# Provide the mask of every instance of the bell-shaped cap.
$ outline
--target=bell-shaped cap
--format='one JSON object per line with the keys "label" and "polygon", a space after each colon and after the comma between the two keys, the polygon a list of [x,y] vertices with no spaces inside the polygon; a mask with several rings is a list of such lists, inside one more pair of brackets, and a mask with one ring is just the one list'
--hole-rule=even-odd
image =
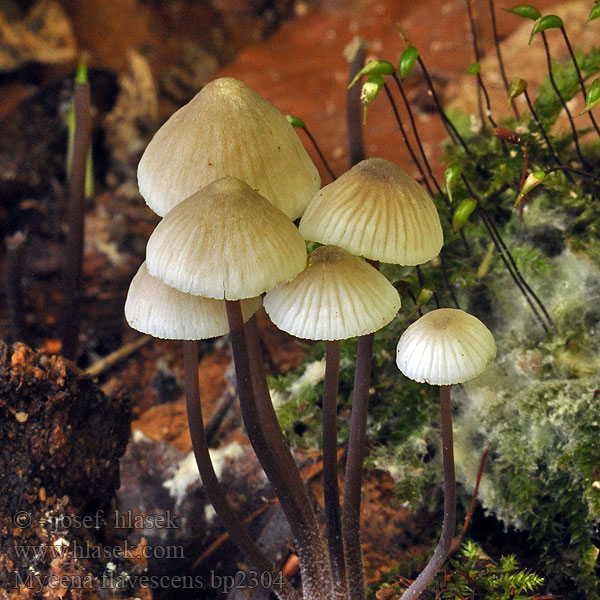
{"label": "bell-shaped cap", "polygon": [[254,297],[292,279],[304,268],[306,261],[306,247],[303,239],[291,220],[282,212],[242,181],[227,177],[210,184],[180,203],[168,213],[155,229],[148,242],[146,262],[149,273],[168,285],[186,293],[212,298],[234,300]]}
{"label": "bell-shaped cap", "polygon": [[339,340],[371,333],[387,325],[396,315],[400,307],[400,298],[397,291],[382,274],[367,263],[336,246],[322,246],[310,254],[306,269],[293,280],[270,291],[264,298],[264,306],[272,321],[281,329],[297,337],[316,340]]}
{"label": "bell-shaped cap", "polygon": [[459,309],[442,308],[428,312],[407,328],[401,337],[397,347],[396,362],[402,373],[412,380],[438,385],[448,385],[465,382],[476,377],[484,371],[489,363],[496,355],[496,347],[492,333],[479,319]]}
{"label": "bell-shaped cap", "polygon": [[418,183],[401,168],[388,160],[377,158],[371,158],[360,162],[333,182],[319,191],[311,201],[302,218],[299,229],[305,239],[327,244],[339,245],[353,254],[387,263],[406,265],[416,265],[424,263],[438,255],[443,243],[443,235],[438,213],[432,200]]}
{"label": "bell-shaped cap", "polygon": [[286,117],[269,102],[240,81],[232,78],[220,78],[209,83],[186,105],[180,109],[160,128],[146,148],[138,167],[138,181],[140,192],[152,210],[162,217],[177,204],[211,182],[226,176],[232,176],[244,181],[294,220],[302,215],[308,203],[320,186],[320,178],[317,170]]}
{"label": "bell-shaped cap", "polygon": [[[132,328],[158,338],[184,340],[198,340],[221,336],[229,332],[229,327],[224,300],[218,300],[184,293],[168,286],[149,274],[144,262],[131,282],[125,304],[125,312],[126,320]],[[248,320],[261,306],[261,297],[257,297],[241,301],[242,312],[244,320]]]}

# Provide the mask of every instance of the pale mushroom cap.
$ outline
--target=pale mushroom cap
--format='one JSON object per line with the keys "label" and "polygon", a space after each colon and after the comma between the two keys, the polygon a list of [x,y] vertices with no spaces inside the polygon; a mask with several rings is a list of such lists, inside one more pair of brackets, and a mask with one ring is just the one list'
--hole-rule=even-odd
{"label": "pale mushroom cap", "polygon": [[487,327],[477,318],[459,309],[442,308],[427,313],[407,328],[398,343],[396,359],[397,365],[404,375],[418,382],[425,382],[435,385],[448,385],[465,382],[476,377],[483,372],[489,363],[496,355],[496,348],[493,336]]}
{"label": "pale mushroom cap", "polygon": [[264,306],[272,321],[281,329],[300,338],[319,340],[339,340],[371,333],[387,325],[396,315],[400,307],[400,298],[398,292],[381,273],[365,262],[336,246],[322,246],[310,254],[306,269],[293,280],[270,291],[264,298]]}
{"label": "pale mushroom cap", "polygon": [[220,78],[209,83],[186,105],[180,109],[162,126],[148,145],[138,166],[138,181],[140,192],[152,210],[162,217],[177,204],[211,182],[226,176],[232,176],[244,181],[294,220],[302,215],[307,204],[320,186],[319,174],[293,128],[281,112],[242,82],[232,78]]}
{"label": "pale mushroom cap", "polygon": [[174,207],[157,226],[148,241],[146,262],[149,273],[170,286],[184,292],[211,298],[234,300],[254,297],[292,279],[304,268],[306,261],[306,247],[302,237],[290,219],[242,181],[228,177],[212,183]]}
{"label": "pale mushroom cap", "polygon": [[438,214],[433,201],[418,183],[396,164],[382,158],[370,158],[359,163],[317,193],[308,206],[300,223],[300,231],[305,239],[340,246],[354,254],[387,263],[406,265],[417,265],[427,262],[439,254],[443,243],[443,234]]}
{"label": "pale mushroom cap", "polygon": [[[190,340],[206,339],[223,335],[229,332],[228,322],[224,300],[218,300],[184,293],[168,286],[149,274],[144,262],[131,282],[125,304],[125,312],[126,320],[132,328],[159,338],[167,339]],[[248,320],[261,306],[261,297],[255,297],[241,302],[244,320]]]}

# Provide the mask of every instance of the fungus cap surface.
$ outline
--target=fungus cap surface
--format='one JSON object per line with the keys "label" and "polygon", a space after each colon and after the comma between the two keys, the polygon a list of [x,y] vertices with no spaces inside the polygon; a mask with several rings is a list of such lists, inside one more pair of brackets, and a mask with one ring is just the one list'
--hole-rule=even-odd
{"label": "fungus cap surface", "polygon": [[[155,337],[165,339],[190,340],[206,339],[223,335],[229,332],[229,327],[224,300],[218,300],[184,293],[168,286],[149,274],[144,262],[131,282],[125,304],[125,312],[126,320],[132,328]],[[241,302],[243,318],[246,322],[261,306],[261,297],[255,297]]]}
{"label": "fungus cap surface", "polygon": [[294,220],[302,215],[307,204],[320,186],[319,174],[293,128],[282,113],[269,102],[240,81],[233,78],[220,78],[209,83],[186,105],[177,111],[158,131],[148,145],[138,166],[138,181],[140,192],[152,210],[162,217],[177,204],[211,182],[226,176],[232,176],[244,181]]}
{"label": "fungus cap surface", "polygon": [[333,182],[320,190],[311,201],[302,218],[299,229],[305,239],[340,246],[354,254],[387,263],[410,265],[423,264],[438,255],[443,243],[443,235],[438,213],[432,200],[421,186],[401,168],[388,160],[377,158],[371,158],[360,162]]}
{"label": "fungus cap surface", "polygon": [[397,365],[404,375],[418,382],[425,382],[435,385],[448,385],[465,382],[476,377],[483,372],[489,363],[496,355],[496,348],[493,336],[487,327],[477,318],[461,310],[444,308],[428,312],[408,327],[399,340],[396,356]]}
{"label": "fungus cap surface", "polygon": [[322,246],[309,255],[307,266],[295,279],[270,291],[264,298],[264,306],[272,321],[281,329],[297,337],[316,340],[339,340],[371,333],[387,325],[396,315],[400,307],[400,298],[397,291],[382,274],[367,263],[336,246]]}
{"label": "fungus cap surface", "polygon": [[291,220],[282,212],[240,180],[227,177],[210,184],[174,207],[157,226],[148,241],[146,262],[149,273],[170,286],[184,292],[211,298],[234,300],[254,297],[294,278],[305,267],[306,251],[304,240]]}

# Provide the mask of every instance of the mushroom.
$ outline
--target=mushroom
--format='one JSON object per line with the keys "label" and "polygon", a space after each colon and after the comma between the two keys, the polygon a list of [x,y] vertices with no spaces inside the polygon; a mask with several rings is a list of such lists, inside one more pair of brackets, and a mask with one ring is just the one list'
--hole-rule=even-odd
{"label": "mushroom", "polygon": [[[208,447],[201,408],[198,375],[198,355],[197,340],[220,336],[229,331],[224,301],[186,294],[168,286],[149,274],[144,262],[131,282],[125,305],[126,319],[132,328],[159,338],[182,340],[183,347],[187,412],[194,453],[205,491],[217,514],[254,567],[270,575],[268,587],[283,600],[296,600],[297,596],[290,584],[283,581],[282,575],[249,535],[234,512],[222,489],[212,463]],[[242,301],[242,310],[245,320],[251,317],[261,305],[262,300],[258,297]]]}
{"label": "mushroom", "polygon": [[317,170],[286,117],[270,103],[239,80],[226,77],[211,81],[187,104],[176,112],[158,131],[147,147],[138,166],[138,181],[140,192],[152,210],[162,217],[177,204],[211,182],[226,176],[234,177],[244,181],[293,219],[300,217],[308,203],[320,186],[320,178]]}
{"label": "mushroom", "polygon": [[336,246],[321,246],[309,255],[306,268],[294,279],[268,292],[264,299],[265,309],[276,326],[297,337],[315,340],[340,340],[372,333],[388,324],[396,315],[400,307],[400,299],[397,291],[381,273],[359,258]]}
{"label": "mushroom", "polygon": [[249,342],[253,343],[255,319],[250,319],[245,329],[239,300],[254,297],[294,278],[306,265],[306,247],[301,235],[288,217],[244,182],[232,177],[225,177],[211,183],[181,202],[168,212],[150,237],[147,248],[147,267],[150,274],[182,292],[225,300],[242,414],[251,443],[279,498],[282,507],[290,523],[301,565],[307,596],[317,598],[327,594],[332,583],[329,567],[322,559],[326,555],[323,539],[296,464],[282,433],[270,399],[257,351],[249,352]]}
{"label": "mushroom", "polygon": [[[370,158],[360,162],[314,196],[301,219],[299,229],[305,239],[339,246],[354,254],[360,255],[372,261],[390,263],[406,265],[418,265],[433,259],[439,253],[443,243],[443,234],[438,214],[432,200],[418,183],[396,164],[381,158]],[[364,579],[359,535],[362,469],[365,451],[369,385],[373,347],[373,334],[359,337],[355,373],[352,413],[344,485],[343,531],[348,570],[350,600],[364,600]]]}
{"label": "mushroom", "polygon": [[309,255],[306,269],[293,280],[268,292],[264,299],[264,306],[274,324],[281,329],[298,337],[316,340],[326,340],[326,367],[323,391],[323,473],[326,525],[330,560],[335,592],[340,598],[346,595],[346,575],[340,516],[337,464],[337,398],[339,367],[339,340],[371,333],[387,325],[397,313],[400,307],[400,298],[397,291],[381,273],[359,258],[336,246],[321,246]]}
{"label": "mushroom", "polygon": [[233,300],[254,297],[296,276],[305,267],[306,251],[303,239],[290,219],[244,182],[231,177],[225,177],[206,186],[174,207],[157,226],[148,241],[146,262],[149,273],[170,286],[184,292],[211,298]]}
{"label": "mushroom", "polygon": [[446,560],[452,541],[456,518],[456,498],[450,393],[450,385],[465,382],[476,377],[483,372],[496,355],[496,348],[493,336],[486,326],[477,318],[459,309],[444,308],[429,312],[408,327],[398,342],[396,358],[397,364],[402,373],[413,380],[440,386],[440,395],[444,480],[444,516],[441,536],[433,555],[423,571],[405,592],[400,600],[412,600],[418,598]]}
{"label": "mushroom", "polygon": [[439,254],[443,241],[443,234],[438,214],[433,202],[422,187],[402,169],[392,162],[381,158],[371,158],[362,161],[318,192],[310,202],[301,220],[299,228],[305,239],[339,246],[354,254],[381,262],[413,266],[427,262]]}

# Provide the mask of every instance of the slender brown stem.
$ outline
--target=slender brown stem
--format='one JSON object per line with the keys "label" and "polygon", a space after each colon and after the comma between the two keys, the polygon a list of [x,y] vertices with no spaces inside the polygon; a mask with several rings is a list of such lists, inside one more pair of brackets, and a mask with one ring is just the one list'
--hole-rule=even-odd
{"label": "slender brown stem", "polygon": [[[399,90],[409,118],[414,137],[415,137],[422,159],[430,178],[434,185],[438,193],[443,199],[447,206],[450,207],[450,201],[443,192],[433,173],[433,171],[422,144],[412,109],[398,76],[394,72],[393,77]],[[397,122],[399,126],[408,149],[420,173],[426,187],[430,195],[433,196],[433,191],[420,164],[416,158],[413,150],[408,140],[397,109],[390,92],[386,86],[386,90]],[[465,249],[466,255],[471,257],[471,250],[462,228],[459,233]],[[452,218],[449,214],[448,219],[451,224]]]}
{"label": "slender brown stem", "polygon": [[440,260],[440,266],[443,279],[447,289],[456,308],[460,308],[455,292],[450,283],[442,252],[441,251],[439,256]]}
{"label": "slender brown stem", "polygon": [[593,180],[600,183],[600,178],[590,173],[569,167],[560,165],[559,166],[551,167],[545,171],[546,175],[547,175],[553,172],[561,170],[565,172],[566,176],[570,173],[574,173],[579,175]]}
{"label": "slender brown stem", "polygon": [[470,503],[461,531],[453,540],[449,554],[452,555],[459,549],[470,522],[474,509],[485,465],[490,447],[490,442],[488,442],[485,448],[481,458],[477,474],[474,488]]}
{"label": "slender brown stem", "polygon": [[306,125],[303,128],[307,136],[311,142],[327,171],[333,182],[336,178],[334,173],[330,167],[325,157],[315,139],[309,130]]}
{"label": "slender brown stem", "polygon": [[[522,277],[516,266],[512,256],[508,250],[486,211],[479,203],[478,205],[478,213],[492,240],[501,258],[511,277],[519,289],[540,324],[546,333],[549,333],[549,328],[544,321],[533,302],[528,293],[529,292],[536,301],[540,307],[544,306]],[[542,312],[546,313],[544,307]],[[551,318],[549,323],[553,324]]]}
{"label": "slender brown stem", "polygon": [[346,572],[342,536],[337,465],[337,400],[339,373],[340,344],[338,340],[326,342],[326,368],[323,389],[322,427],[323,472],[325,512],[328,547],[335,594],[341,598],[345,598],[347,593],[346,582]]}
{"label": "slender brown stem", "polygon": [[346,560],[348,591],[350,600],[365,600],[365,588],[364,573],[360,540],[360,515],[362,472],[366,441],[366,428],[368,412],[368,400],[374,337],[373,333],[359,338],[358,343],[354,384],[352,410],[344,486],[342,520],[344,549]]}
{"label": "slender brown stem", "polygon": [[[353,86],[346,92],[346,117],[348,133],[350,166],[353,166],[365,159],[360,98],[361,90],[361,86]],[[367,54],[367,44],[361,39],[357,45],[353,56],[350,62],[348,81],[349,84],[364,65]]]}
{"label": "slender brown stem", "polygon": [[538,305],[552,328],[556,329],[554,322],[543,304],[539,298],[531,288],[520,272],[512,255],[502,238],[491,217],[487,212],[477,195],[470,185],[463,173],[461,178],[471,196],[478,200],[477,209],[481,219],[492,241],[511,277],[521,292],[535,316],[545,331],[549,333],[549,329],[533,303],[532,298]]}
{"label": "slender brown stem", "polygon": [[[584,102],[586,102],[586,91],[585,86],[582,75],[580,70],[573,50],[566,32],[566,31],[563,25],[560,29],[575,69],[580,87],[583,95]],[[591,111],[588,111],[588,115],[597,134],[600,136],[600,129]]]}
{"label": "slender brown stem", "polygon": [[[471,37],[475,59],[479,64],[481,59],[478,45],[476,27],[472,9],[471,0],[466,0],[467,13],[471,32]],[[484,88],[483,82],[480,75],[477,74],[478,89],[477,94],[478,110],[480,115],[481,123],[481,128],[485,127],[485,117],[483,108],[482,95]],[[485,92],[485,93],[487,97],[487,92]]]}
{"label": "slender brown stem", "polygon": [[[489,7],[490,11],[493,35],[497,58],[501,75],[507,94],[509,90],[509,85],[503,62],[500,45],[498,33],[495,13],[494,0],[489,0]],[[516,118],[520,120],[520,115],[517,106],[512,99],[511,106]]]}
{"label": "slender brown stem", "polygon": [[269,398],[259,391],[267,384],[260,382],[254,385],[248,344],[239,301],[226,301],[226,305],[242,415],[251,444],[267,476],[273,485],[283,510],[290,524],[302,570],[302,582],[305,597],[311,600],[330,598],[332,587],[331,576],[324,544],[297,468],[288,448],[282,438],[281,430]]}
{"label": "slender brown stem", "polygon": [[68,231],[65,252],[64,277],[64,305],[62,318],[63,338],[62,352],[66,357],[74,359],[77,351],[81,317],[82,299],[85,199],[84,195],[85,187],[86,164],[91,137],[90,87],[88,83],[75,82],[74,95],[75,126],[71,167],[68,185],[68,204],[67,217]]}
{"label": "slender brown stem", "polygon": [[203,487],[218,516],[253,567],[264,573],[269,574],[270,589],[283,600],[296,600],[298,597],[295,591],[250,537],[232,509],[222,489],[212,463],[210,456],[204,427],[199,390],[198,371],[198,350],[196,341],[184,341],[183,345],[187,414],[194,453],[201,476]]}
{"label": "slender brown stem", "polygon": [[448,207],[451,203],[443,192],[434,175],[420,138],[410,103],[406,95],[400,80],[395,72],[393,76],[407,111],[411,125],[412,131],[418,146],[421,157],[431,180],[436,188],[437,192],[444,200]]}
{"label": "slender brown stem", "polygon": [[456,490],[453,445],[452,419],[449,386],[440,386],[440,396],[443,464],[444,476],[444,515],[441,535],[432,557],[429,562],[417,578],[403,594],[400,600],[414,600],[420,597],[445,561],[448,555],[453,538],[456,521]]}
{"label": "slender brown stem", "polygon": [[417,168],[430,195],[433,196],[433,191],[429,183],[422,166],[417,157],[409,140],[395,102],[387,84],[384,84],[384,89],[391,106],[400,131],[405,144],[409,152],[413,162]]}
{"label": "slender brown stem", "polygon": [[[562,166],[561,162],[556,151],[551,143],[547,133],[540,120],[534,108],[527,90],[525,90],[524,93],[530,112],[548,147],[548,148],[557,164]],[[575,183],[573,179],[568,173],[566,175],[571,183]]]}
{"label": "slender brown stem", "polygon": [[429,74],[421,57],[418,55],[417,60],[424,75],[431,93],[432,98],[444,125],[450,137],[455,143],[459,143],[463,148],[468,156],[472,156],[472,153],[466,144],[464,140],[460,135],[445,113],[442,107]]}
{"label": "slender brown stem", "polygon": [[559,90],[555,80],[552,68],[551,56],[547,39],[546,32],[542,31],[541,33],[545,51],[549,76],[550,81],[554,91],[558,97],[561,104],[568,118],[578,158],[581,164],[585,167],[586,163],[583,157],[576,128],[571,113],[565,100],[562,96]]}

